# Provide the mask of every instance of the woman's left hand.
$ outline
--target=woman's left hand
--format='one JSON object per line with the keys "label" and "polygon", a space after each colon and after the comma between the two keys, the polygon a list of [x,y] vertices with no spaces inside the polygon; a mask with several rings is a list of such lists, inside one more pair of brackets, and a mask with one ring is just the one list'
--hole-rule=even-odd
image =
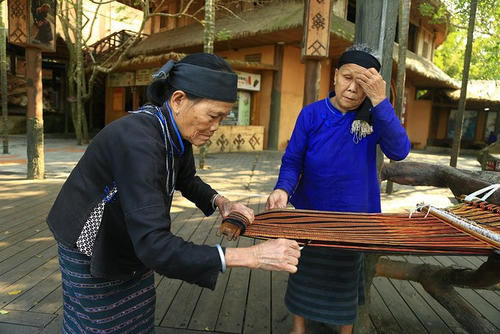
{"label": "woman's left hand", "polygon": [[[223,218],[225,218],[231,213],[235,212],[245,216],[250,224],[254,222],[254,211],[246,206],[242,204],[237,202],[233,202],[226,198],[222,196],[218,196],[215,202]],[[228,222],[221,223],[218,233],[218,235],[225,235],[230,240],[236,240],[241,232],[239,227]]]}

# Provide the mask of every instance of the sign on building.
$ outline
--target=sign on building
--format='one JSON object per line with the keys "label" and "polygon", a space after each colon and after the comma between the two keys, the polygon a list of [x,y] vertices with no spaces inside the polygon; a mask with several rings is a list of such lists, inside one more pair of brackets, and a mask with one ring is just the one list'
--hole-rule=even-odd
{"label": "sign on building", "polygon": [[117,73],[111,73],[109,76],[109,86],[112,87],[125,87],[134,86],[135,84],[135,72],[119,72]]}
{"label": "sign on building", "polygon": [[22,47],[33,47],[38,48],[44,51],[54,52],[56,48],[56,0],[8,0],[9,42]]}
{"label": "sign on building", "polygon": [[136,86],[145,86],[149,85],[152,81],[152,75],[157,72],[159,68],[153,68],[151,69],[141,69],[136,71],[135,78],[136,82],[135,83]]}
{"label": "sign on building", "polygon": [[242,90],[259,91],[260,91],[261,78],[260,74],[249,73],[245,72],[237,72],[238,77],[237,88]]}

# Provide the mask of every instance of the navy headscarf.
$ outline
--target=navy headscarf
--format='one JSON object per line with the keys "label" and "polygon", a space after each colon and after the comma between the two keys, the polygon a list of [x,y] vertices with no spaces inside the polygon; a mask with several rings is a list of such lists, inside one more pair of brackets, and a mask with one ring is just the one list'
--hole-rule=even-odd
{"label": "navy headscarf", "polygon": [[147,93],[149,101],[157,105],[162,105],[164,102],[165,88],[167,83],[176,89],[181,90],[193,96],[227,102],[235,102],[237,98],[237,75],[233,72],[226,72],[192,64],[170,60],[160,68],[153,76],[155,80],[148,88]]}

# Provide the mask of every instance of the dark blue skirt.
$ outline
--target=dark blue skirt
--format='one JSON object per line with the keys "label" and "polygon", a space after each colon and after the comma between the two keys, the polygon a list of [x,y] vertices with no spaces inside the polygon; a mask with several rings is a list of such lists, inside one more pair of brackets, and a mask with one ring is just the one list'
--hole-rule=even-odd
{"label": "dark blue skirt", "polygon": [[364,304],[364,281],[363,277],[364,257],[362,253],[321,247],[306,247],[301,252],[297,273],[289,275],[287,290],[285,297],[285,302],[290,312],[308,319],[324,323],[339,325],[346,325],[353,324],[356,318],[358,305]]}
{"label": "dark blue skirt", "polygon": [[90,273],[90,258],[74,249],[58,244],[60,269],[62,273],[63,307],[63,333],[154,333],[155,294],[154,275],[152,271],[127,281],[117,280],[109,280],[92,277]]}

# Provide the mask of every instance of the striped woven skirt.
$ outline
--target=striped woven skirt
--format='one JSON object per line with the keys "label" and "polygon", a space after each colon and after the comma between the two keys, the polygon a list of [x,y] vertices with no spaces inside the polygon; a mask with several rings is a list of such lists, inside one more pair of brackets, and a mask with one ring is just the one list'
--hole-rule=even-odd
{"label": "striped woven skirt", "polygon": [[328,324],[343,325],[353,324],[356,317],[358,305],[364,304],[364,281],[363,277],[364,257],[362,253],[322,247],[306,247],[301,252],[297,273],[289,275],[287,290],[285,297],[285,302],[290,312],[308,319]]}
{"label": "striped woven skirt", "polygon": [[74,249],[58,244],[60,269],[62,273],[63,307],[63,333],[154,333],[155,292],[153,271],[149,271],[141,276],[126,281],[95,278],[90,275],[90,258]]}

